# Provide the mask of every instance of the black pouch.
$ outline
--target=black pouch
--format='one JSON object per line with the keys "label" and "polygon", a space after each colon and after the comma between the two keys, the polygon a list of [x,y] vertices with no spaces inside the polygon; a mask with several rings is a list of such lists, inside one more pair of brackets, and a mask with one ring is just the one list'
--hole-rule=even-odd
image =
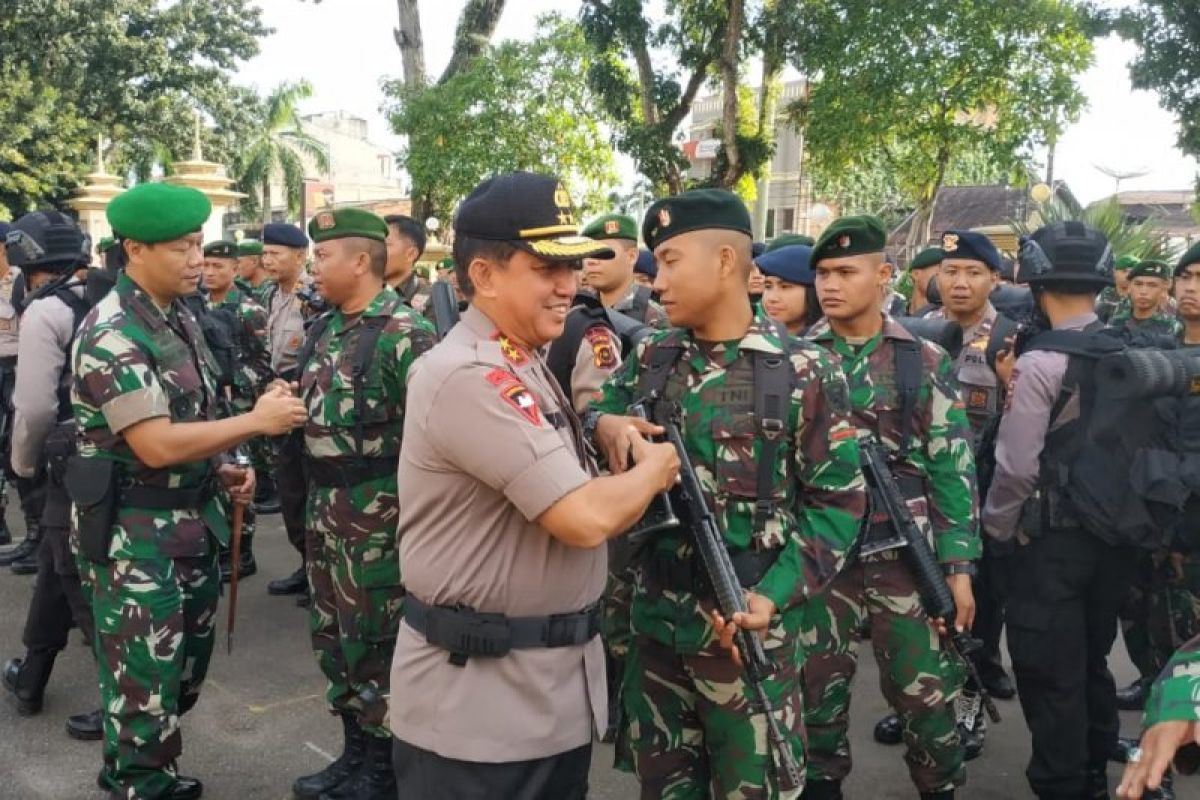
{"label": "black pouch", "polygon": [[120,466],[110,459],[76,456],[69,458],[64,483],[65,487],[76,507],[80,553],[94,563],[103,564],[109,562],[108,553],[118,509],[118,497]]}

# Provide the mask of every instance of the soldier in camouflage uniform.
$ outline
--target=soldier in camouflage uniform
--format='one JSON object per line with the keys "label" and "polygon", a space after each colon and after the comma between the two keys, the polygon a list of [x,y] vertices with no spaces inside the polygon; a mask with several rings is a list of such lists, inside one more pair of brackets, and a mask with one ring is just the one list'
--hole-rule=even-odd
{"label": "soldier in camouflage uniform", "polygon": [[384,219],[388,226],[387,247],[387,263],[385,282],[400,295],[403,301],[419,313],[428,316],[432,315],[431,298],[431,284],[416,271],[415,265],[424,252],[427,240],[424,227],[413,218],[402,215],[389,215]]}
{"label": "soldier in camouflage uniform", "polygon": [[337,309],[312,327],[299,364],[300,393],[310,412],[304,432],[305,469],[308,479],[306,560],[312,595],[310,630],[317,660],[328,681],[326,699],[343,724],[347,748],[340,758],[321,772],[298,779],[292,787],[297,798],[353,798],[357,800],[396,797],[391,762],[391,735],[386,726],[390,661],[399,622],[402,589],[396,543],[398,510],[396,477],[409,369],[417,357],[435,343],[434,327],[384,284],[387,226],[381,218],[358,208],[319,213],[308,226],[314,250],[317,289]]}
{"label": "soldier in camouflage uniform", "polygon": [[1140,262],[1137,258],[1130,256],[1123,256],[1116,260],[1114,267],[1114,285],[1105,287],[1098,297],[1096,304],[1096,315],[1107,324],[1119,310],[1128,313],[1130,280],[1129,271]]}
{"label": "soldier in camouflage uniform", "polygon": [[1162,311],[1163,303],[1169,299],[1172,277],[1171,267],[1163,261],[1150,260],[1139,262],[1128,271],[1129,281],[1128,303],[1115,311],[1109,322],[1109,326],[1173,338],[1178,337],[1182,331],[1182,323],[1175,317]]}
{"label": "soldier in camouflage uniform", "polygon": [[604,305],[654,328],[666,328],[670,326],[664,310],[652,297],[652,289],[634,281],[634,268],[639,256],[637,224],[630,216],[610,214],[598,218],[583,228],[582,235],[597,240],[611,249],[615,255],[610,259],[590,258],[585,260],[583,274],[586,278],[588,288],[597,294]]}
{"label": "soldier in camouflage uniform", "polygon": [[[227,400],[230,414],[244,413],[252,409],[259,394],[267,387],[273,376],[267,344],[267,322],[265,309],[237,285],[234,279],[238,245],[229,241],[216,241],[205,246],[203,277],[207,309],[227,319],[232,335],[236,358],[232,384],[229,388]],[[256,526],[255,512],[252,507],[244,512],[239,577],[248,577],[258,571],[252,549]],[[271,450],[267,438],[255,438],[246,446],[257,475],[259,470],[269,470]],[[222,550],[220,561],[221,579],[228,582],[231,572],[229,550]]]}
{"label": "soldier in camouflage uniform", "polygon": [[895,534],[886,517],[875,513],[864,531],[859,553],[825,593],[806,606],[804,692],[810,752],[808,799],[841,798],[840,784],[852,767],[847,733],[851,686],[864,624],[869,624],[885,697],[902,720],[910,775],[922,798],[951,798],[964,779],[963,753],[954,717],[947,706],[947,689],[958,681],[945,673],[950,662],[943,653],[937,629],[940,625],[970,627],[974,604],[970,580],[982,549],[977,527],[977,503],[970,429],[959,395],[953,362],[939,346],[918,340],[881,312],[882,292],[891,275],[882,255],[887,232],[874,217],[849,217],[833,222],[818,241],[813,254],[817,290],[827,319],[809,332],[809,339],[830,349],[846,376],[858,434],[876,438],[889,452],[897,481],[947,575],[958,612],[957,620],[931,621],[922,606],[912,573],[894,542]]}
{"label": "soldier in camouflage uniform", "polygon": [[250,413],[217,421],[213,359],[196,320],[179,300],[196,291],[202,264],[200,227],[212,209],[208,199],[194,189],[150,182],[116,197],[107,208],[108,220],[126,252],[128,264],[113,290],[85,317],[74,344],[73,408],[82,436],[79,457],[68,468],[66,483],[76,506],[73,545],[93,602],[99,681],[104,713],[104,769],[99,780],[115,799],[184,800],[202,795],[201,782],[177,775],[176,761],[181,752],[180,716],[196,704],[211,654],[218,593],[216,549],[230,537],[223,483],[235,502],[248,503],[253,493],[254,473],[220,461],[220,455],[255,435],[279,435],[304,421],[304,406],[280,387],[263,395]]}
{"label": "soldier in camouflage uniform", "polygon": [[268,293],[275,283],[263,265],[263,243],[255,239],[244,239],[237,244],[238,250],[237,276],[235,281],[239,289],[248,294],[258,303],[265,306]]}
{"label": "soldier in camouflage uniform", "polygon": [[[660,262],[656,285],[677,327],[650,335],[607,384],[584,421],[615,471],[624,468],[631,417],[624,416],[629,405],[666,383],[652,416],[673,415],[677,404],[683,438],[725,536],[750,608],[741,626],[765,634],[764,648],[777,671],[764,683],[788,745],[803,771],[805,752],[800,691],[800,609],[828,584],[845,560],[865,511],[865,494],[843,380],[825,352],[752,311],[745,289],[751,262],[750,219],[742,201],[724,190],[698,190],[657,202],[647,213],[642,234]],[[783,786],[767,745],[766,720],[751,707],[750,691],[740,669],[725,656],[708,610],[714,607],[687,530],[675,527],[653,535],[638,556],[631,615],[633,637],[625,665],[623,693],[628,734],[643,798],[797,798],[802,787]],[[755,384],[754,373],[772,362],[782,371],[784,390]],[[758,425],[753,411],[760,402],[783,413]]]}

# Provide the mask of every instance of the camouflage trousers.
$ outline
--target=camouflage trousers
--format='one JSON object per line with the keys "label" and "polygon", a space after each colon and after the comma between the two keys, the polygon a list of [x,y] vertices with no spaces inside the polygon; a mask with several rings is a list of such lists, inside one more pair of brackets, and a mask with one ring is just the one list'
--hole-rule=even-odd
{"label": "camouflage trousers", "polygon": [[1120,623],[1127,650],[1141,677],[1151,680],[1159,674],[1179,646],[1200,633],[1200,552],[1174,556],[1165,552],[1142,554],[1129,592],[1119,612]]}
{"label": "camouflage trousers", "polygon": [[390,666],[401,614],[403,592],[394,530],[390,527],[364,535],[361,527],[344,525],[337,534],[309,529],[306,538],[307,573],[312,593],[310,631],[313,650],[328,682],[326,697],[334,712],[356,715],[365,730],[379,737],[391,737],[386,727]]}
{"label": "camouflage trousers", "polygon": [[109,783],[127,800],[158,797],[176,782],[176,761],[183,747],[178,719],[198,701],[200,687],[206,675],[214,641],[215,614],[220,591],[215,548],[209,556],[193,558],[162,558],[80,565],[92,599],[96,638],[95,647],[104,720],[103,754]]}
{"label": "camouflage trousers", "polygon": [[[767,724],[763,715],[752,708],[749,689],[738,666],[715,644],[698,654],[684,655],[646,636],[635,636],[626,657],[623,699],[630,745],[643,800],[705,800],[712,798],[755,800],[799,797],[801,788],[783,791],[778,786],[767,743]],[[764,686],[775,708],[776,717],[802,770],[805,750],[798,668],[801,659],[795,638],[779,626],[771,630],[764,645],[776,669]]]}
{"label": "camouflage trousers", "polygon": [[948,680],[946,672],[950,660],[944,655],[936,630],[921,606],[912,575],[895,550],[858,559],[837,576],[826,591],[803,606],[802,646],[806,656],[803,672],[804,707],[809,749],[808,779],[840,781],[850,773],[852,764],[848,730],[851,689],[864,624],[869,625],[884,697],[901,719],[910,777],[920,792],[946,791],[964,782],[963,753],[952,711],[947,707],[947,683],[961,687],[961,671]]}

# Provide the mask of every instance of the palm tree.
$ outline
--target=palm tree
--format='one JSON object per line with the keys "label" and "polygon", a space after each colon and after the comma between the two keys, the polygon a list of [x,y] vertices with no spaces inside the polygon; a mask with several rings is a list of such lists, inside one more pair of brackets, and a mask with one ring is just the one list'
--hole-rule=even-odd
{"label": "palm tree", "polygon": [[[1114,197],[1076,213],[1057,200],[1044,204],[1038,210],[1043,225],[1064,221],[1077,221],[1082,222],[1102,232],[1110,242],[1113,252],[1117,257],[1128,256],[1144,260],[1152,259],[1170,261],[1178,257],[1180,249],[1160,227],[1154,217],[1141,221],[1132,221],[1126,218]],[[1039,226],[1017,221],[1010,224],[1017,235],[1026,235]]]}
{"label": "palm tree", "polygon": [[276,87],[265,100],[263,122],[236,160],[237,181],[248,194],[258,193],[261,198],[261,212],[265,223],[271,219],[271,182],[281,178],[290,214],[296,215],[299,211],[305,173],[303,158],[309,158],[322,174],[329,170],[329,156],[324,144],[303,130],[297,111],[298,102],[312,95],[312,86],[304,79],[294,83],[284,82]]}

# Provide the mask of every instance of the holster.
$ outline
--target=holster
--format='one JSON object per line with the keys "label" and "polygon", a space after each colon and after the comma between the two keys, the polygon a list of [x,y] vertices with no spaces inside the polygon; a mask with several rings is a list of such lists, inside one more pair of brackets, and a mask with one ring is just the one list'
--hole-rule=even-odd
{"label": "holster", "polygon": [[76,507],[80,553],[92,562],[103,564],[109,561],[108,553],[118,509],[121,466],[111,459],[75,455],[68,459],[63,483]]}

